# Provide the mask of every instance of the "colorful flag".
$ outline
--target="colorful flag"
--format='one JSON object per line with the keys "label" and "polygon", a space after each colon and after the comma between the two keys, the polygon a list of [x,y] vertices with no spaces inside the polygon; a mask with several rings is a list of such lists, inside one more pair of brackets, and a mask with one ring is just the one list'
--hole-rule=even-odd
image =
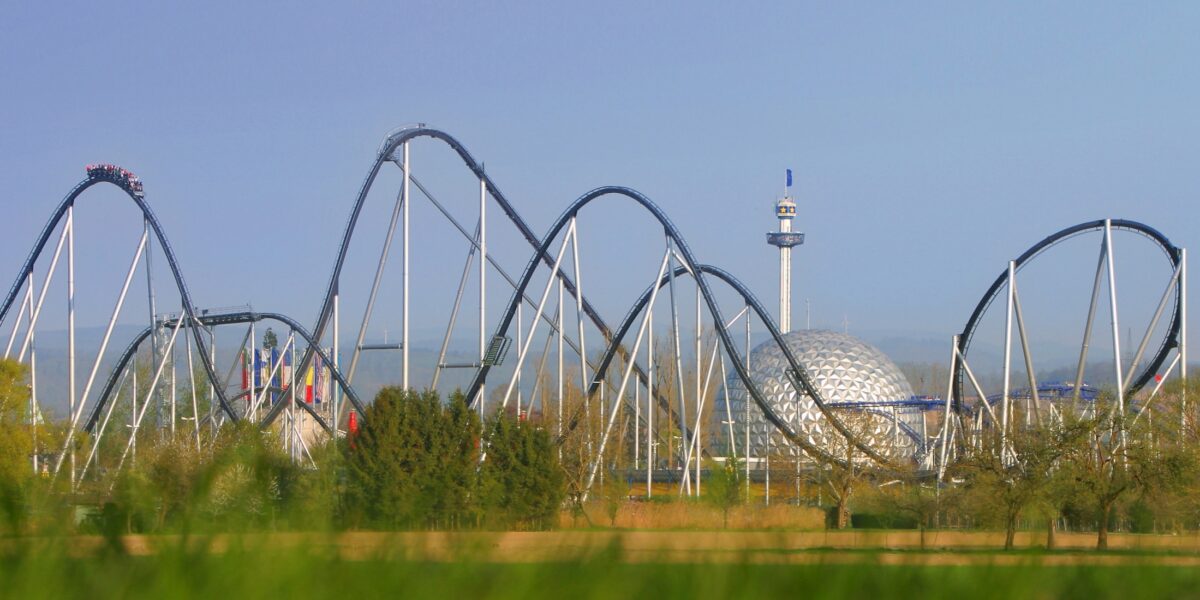
{"label": "colorful flag", "polygon": [[311,365],[305,374],[305,401],[311,405],[313,402],[313,395],[314,373],[313,368]]}
{"label": "colorful flag", "polygon": [[791,169],[786,169],[786,186],[790,188],[793,184],[793,177]]}

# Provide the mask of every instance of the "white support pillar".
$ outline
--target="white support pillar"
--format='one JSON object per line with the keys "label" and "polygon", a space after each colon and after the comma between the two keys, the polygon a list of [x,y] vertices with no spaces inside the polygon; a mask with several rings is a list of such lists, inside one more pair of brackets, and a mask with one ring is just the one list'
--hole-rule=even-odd
{"label": "white support pillar", "polygon": [[[744,430],[745,428],[744,450],[746,486],[746,499],[747,505],[750,501],[751,486],[750,483],[751,470],[750,461],[750,392],[748,386],[745,390],[744,405],[745,411]],[[751,341],[751,313],[747,310],[745,324],[745,368],[749,373],[750,363]]]}
{"label": "white support pillar", "polygon": [[[1180,313],[1181,319],[1180,346],[1178,352],[1180,359],[1180,376],[1186,383],[1187,375],[1187,336],[1188,332],[1187,309],[1187,257],[1186,248],[1180,248],[1181,266],[1179,283],[1180,287]],[[1187,407],[1186,384],[1183,388],[1181,400],[1181,415],[1186,415]],[[1182,424],[1186,425],[1186,417],[1183,418]]]}
{"label": "white support pillar", "polygon": [[[584,325],[583,299],[584,289],[583,285],[579,252],[579,241],[576,216],[573,215],[569,223],[569,229],[572,233],[573,270],[575,278],[575,294],[576,314],[580,367],[580,389],[584,391],[588,389],[589,385],[588,365],[586,356],[587,348]],[[586,440],[587,454],[591,454],[593,446],[590,396],[584,394],[582,400],[584,404]]]}
{"label": "white support pillar", "polygon": [[[479,354],[479,361],[482,366],[486,352],[487,341],[486,332],[486,277],[488,256],[487,255],[487,234],[486,201],[487,193],[486,180],[480,176],[479,185],[479,248],[480,253],[479,272],[479,330],[478,334]],[[484,413],[485,386],[481,385],[476,400],[482,417]],[[559,341],[561,354],[561,317],[559,321],[560,337]],[[560,284],[560,309],[559,314],[561,315],[561,281]]]}
{"label": "white support pillar", "polygon": [[652,497],[652,481],[654,462],[654,426],[655,398],[654,391],[656,374],[654,357],[655,353],[653,317],[653,304],[648,304],[646,309],[649,313],[647,319],[647,334],[648,338],[647,347],[647,414],[646,437],[646,482],[647,498]]}
{"label": "white support pillar", "polygon": [[[173,351],[169,358],[171,371],[170,376],[170,389],[169,393],[170,405],[170,427],[169,429],[172,439],[176,436],[176,413],[177,391],[177,367]],[[181,314],[180,319],[184,318]]]}
{"label": "white support pillar", "polygon": [[[195,328],[190,328],[191,341],[186,346],[187,365],[189,376],[189,385],[191,397],[192,411],[192,417],[196,446],[196,450],[199,451],[201,446],[200,429],[200,420],[198,412],[198,405],[194,365],[192,351],[192,345],[196,340],[198,335]],[[111,401],[116,403],[115,397]],[[213,396],[210,394],[210,403]]]}
{"label": "white support pillar", "polygon": [[1111,219],[1105,219],[1105,241],[1107,249],[1107,264],[1109,284],[1110,309],[1114,355],[1115,379],[1118,383],[1117,390],[1117,410],[1124,414],[1124,393],[1123,386],[1119,384],[1124,381],[1121,361],[1119,327],[1119,317],[1115,276],[1114,251],[1112,240],[1112,234]]}
{"label": "white support pillar", "polygon": [[696,425],[693,429],[693,444],[697,450],[695,454],[696,463],[695,470],[696,482],[694,496],[700,496],[700,459],[699,450],[701,430],[702,392],[701,388],[702,352],[701,330],[702,326],[702,304],[701,291],[699,283],[699,274],[692,273],[696,284],[695,315],[696,319],[695,328],[695,391]]}
{"label": "white support pillar", "polygon": [[[959,335],[954,335],[952,339],[951,360],[948,378],[948,383],[945,401],[941,431],[939,435],[940,440],[939,459],[937,467],[937,482],[941,482],[944,476],[950,438],[951,416],[951,402],[954,389],[954,376],[957,359],[959,339]],[[981,399],[986,403],[986,398]]]}
{"label": "white support pillar", "polygon": [[[248,416],[251,420],[257,421],[257,413],[250,411],[254,403],[253,401],[257,394],[254,382],[256,377],[261,377],[257,361],[259,340],[256,334],[256,323],[251,320],[250,327],[250,358],[251,378],[249,387],[250,393],[246,396],[247,409],[244,415]],[[266,381],[261,383],[266,386]],[[213,430],[215,436],[215,427]]]}
{"label": "white support pillar", "polygon": [[406,140],[403,144],[403,194],[404,198],[402,210],[403,246],[402,335],[402,386],[406,391],[409,387],[409,349],[410,329],[409,325],[410,303],[410,204],[410,193],[411,169],[409,144]]}
{"label": "white support pillar", "polygon": [[[209,358],[210,364],[216,365],[216,350],[217,346],[215,334],[215,326],[208,330],[209,334]],[[212,400],[216,399],[215,388],[215,382],[210,379],[209,384],[210,411],[219,403]],[[192,333],[196,335],[194,328]]]}
{"label": "white support pillar", "polygon": [[[74,414],[77,402],[76,387],[76,355],[75,348],[76,344],[75,325],[75,268],[73,203],[67,208],[67,225],[68,229],[67,250],[68,273],[67,282],[68,332],[68,397],[70,414]],[[70,477],[71,489],[75,490],[76,478],[76,456],[73,444],[70,453]]]}
{"label": "white support pillar", "polygon": [[[523,361],[519,361],[515,372],[516,398],[518,419],[520,417],[520,408],[522,404],[522,371]],[[517,338],[516,342],[518,347],[525,347],[523,335],[523,302],[518,302],[516,316],[517,334]],[[536,330],[537,322],[535,321],[532,325],[529,335],[529,341],[531,342]],[[552,277],[550,281],[552,283],[554,279]]]}
{"label": "white support pillar", "polygon": [[[340,290],[336,290],[333,297],[332,350],[333,355],[332,357],[334,370],[340,372],[339,315],[339,308]],[[338,433],[341,406],[340,399],[340,386],[333,382],[330,387],[331,396],[332,426],[333,435],[336,440]],[[320,344],[320,340],[316,340],[316,344]]]}
{"label": "white support pillar", "polygon": [[[634,442],[634,457],[633,468],[636,469],[640,467],[640,460],[641,456],[640,451],[640,429],[642,420],[641,416],[640,393],[641,386],[635,381],[634,392],[634,398],[633,402],[635,409],[633,434]],[[636,356],[632,356],[629,360],[636,360]]]}
{"label": "white support pillar", "polygon": [[[563,423],[564,397],[564,346],[563,315],[565,311],[564,302],[564,290],[563,281],[560,276],[558,283],[558,308],[556,321],[557,337],[557,421],[556,429],[557,435],[561,439],[563,431],[562,427]],[[561,460],[561,445],[559,445],[559,455]]]}
{"label": "white support pillar", "polygon": [[[40,412],[38,396],[36,350],[36,342],[31,336],[30,343],[29,371],[30,375],[30,398],[33,457],[33,467],[35,475],[40,473],[37,428]],[[28,285],[27,296],[30,306],[28,327],[32,330],[35,324],[32,303],[33,276],[31,271],[27,276]],[[19,323],[14,322],[14,332]]]}
{"label": "white support pillar", "polygon": [[[157,320],[156,298],[153,280],[154,271],[152,258],[154,245],[153,238],[150,234],[150,226],[148,218],[144,218],[144,232],[147,246],[144,255],[149,315],[151,330],[151,358],[152,364],[157,363],[160,354],[159,341],[159,330]],[[154,402],[153,418],[161,426],[162,412],[161,393],[150,397],[149,402]]]}
{"label": "white support pillar", "polygon": [[[1003,456],[1007,456],[1007,441],[1010,416],[1011,354],[1015,288],[1015,261],[1009,261],[1007,274],[1007,303],[1005,321],[1005,332],[1003,368],[1003,393],[1001,411],[1001,452]],[[983,400],[986,404],[987,400],[985,396]]]}

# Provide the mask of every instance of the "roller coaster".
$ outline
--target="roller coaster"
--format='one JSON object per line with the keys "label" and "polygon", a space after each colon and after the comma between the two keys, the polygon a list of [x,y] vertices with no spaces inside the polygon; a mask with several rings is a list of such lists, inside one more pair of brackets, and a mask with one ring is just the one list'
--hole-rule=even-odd
{"label": "roller coaster", "polygon": [[[582,430],[589,451],[588,490],[614,452],[630,453],[633,470],[644,469],[648,495],[657,471],[671,470],[686,493],[700,493],[702,456],[716,456],[711,440],[724,437],[722,457],[744,460],[749,471],[755,450],[747,442],[739,449],[736,431],[752,420],[730,410],[729,382],[734,380],[780,439],[819,464],[847,461],[783,417],[750,372],[751,330],[754,320],[783,355],[790,393],[810,399],[841,442],[883,469],[915,469],[937,474],[984,427],[1006,427],[1017,403],[1039,419],[1076,402],[1094,402],[1099,390],[1083,382],[1103,280],[1108,282],[1117,399],[1123,410],[1144,410],[1172,372],[1186,377],[1186,253],[1154,228],[1129,220],[1101,220],[1076,225],[1049,236],[1016,258],[988,289],[951,345],[951,371],[945,397],[829,402],[762,303],[732,273],[699,260],[682,233],[656,203],[634,189],[616,186],[596,187],[572,201],[539,237],[462,143],[443,131],[417,124],[387,134],[354,200],[312,328],[276,312],[202,310],[194,304],[178,259],[138,177],[116,165],[94,165],[59,204],[35,241],[0,308],[0,331],[9,331],[5,356],[27,364],[31,374],[30,423],[40,423],[45,393],[38,390],[37,341],[58,333],[41,315],[65,248],[66,260],[67,418],[62,446],[35,451],[32,468],[57,476],[65,468],[73,482],[121,467],[134,456],[142,430],[170,432],[185,424],[198,452],[225,424],[248,421],[277,437],[296,461],[312,461],[309,445],[322,438],[342,436],[367,417],[354,380],[365,350],[399,352],[398,386],[438,389],[444,373],[453,368],[470,372],[464,398],[481,415],[500,410],[528,417],[539,412],[561,441]],[[1054,386],[1038,382],[1015,274],[1064,241],[1089,234],[1101,236],[1100,253],[1075,380]],[[81,390],[76,373],[75,209],[84,192],[104,182],[119,188],[140,213],[144,226]],[[614,329],[585,295],[580,222],[618,201],[629,203],[662,235],[660,250],[646,260],[654,274]],[[466,256],[430,382],[417,381],[411,370],[411,206],[423,197],[464,240]],[[1163,250],[1172,275],[1131,361],[1121,357],[1113,231],[1131,233]],[[360,294],[343,277],[364,211],[389,164],[401,177],[369,287]],[[412,147],[423,138],[450,148],[477,194],[466,207],[478,210],[473,229],[414,175]],[[1002,296],[1006,304],[1002,391],[988,395],[971,367],[981,323]],[[366,339],[396,241],[400,244],[401,338],[398,343],[368,344]],[[150,321],[114,358],[106,356],[138,269],[145,272]],[[447,362],[470,285],[479,288],[470,363]],[[488,246],[498,227],[527,244],[531,253],[519,273]],[[866,437],[850,423],[866,416],[904,436],[911,451]],[[364,307],[347,361],[343,361],[342,305],[350,296]],[[282,345],[263,355],[255,326],[267,320],[289,331]],[[939,423],[933,436],[896,421],[897,410],[918,410]],[[224,369],[217,351],[218,330],[245,330]],[[1013,323],[1017,326],[1028,386],[1012,386]],[[156,253],[164,257],[171,275],[168,287],[156,289],[151,260]],[[512,292],[502,304],[488,294],[490,277],[497,276]],[[705,413],[724,415],[722,432],[704,437]],[[655,311],[666,314],[666,344],[655,344]],[[610,279],[628,275],[589,273],[589,286],[610,286]],[[103,440],[115,437],[120,451],[102,459]],[[156,303],[168,296],[178,312],[158,314]],[[688,332],[681,322],[686,307],[695,308],[695,322]],[[177,382],[178,364],[186,367],[186,387]],[[489,208],[499,208],[501,221],[489,222]],[[102,386],[96,387],[102,367],[109,370]],[[1143,390],[1152,379],[1158,383],[1148,395]],[[631,441],[614,451],[613,440]]]}

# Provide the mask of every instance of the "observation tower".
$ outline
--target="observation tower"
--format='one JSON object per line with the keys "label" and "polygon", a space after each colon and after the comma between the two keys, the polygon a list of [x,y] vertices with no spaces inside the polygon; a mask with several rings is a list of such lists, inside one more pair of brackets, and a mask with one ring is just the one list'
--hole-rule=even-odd
{"label": "observation tower", "polygon": [[804,243],[805,233],[792,231],[792,221],[796,215],[796,204],[790,193],[792,185],[792,170],[787,168],[784,196],[776,203],[775,213],[779,221],[779,231],[767,233],[767,243],[780,248],[780,279],[779,292],[780,296],[779,325],[780,332],[785,334],[791,331],[791,249]]}

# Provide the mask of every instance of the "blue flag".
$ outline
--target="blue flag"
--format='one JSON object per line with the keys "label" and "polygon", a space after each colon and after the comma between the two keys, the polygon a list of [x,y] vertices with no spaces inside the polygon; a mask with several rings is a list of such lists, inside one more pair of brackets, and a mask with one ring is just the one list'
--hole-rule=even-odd
{"label": "blue flag", "polygon": [[790,188],[793,184],[792,170],[787,168],[786,173],[786,186]]}

